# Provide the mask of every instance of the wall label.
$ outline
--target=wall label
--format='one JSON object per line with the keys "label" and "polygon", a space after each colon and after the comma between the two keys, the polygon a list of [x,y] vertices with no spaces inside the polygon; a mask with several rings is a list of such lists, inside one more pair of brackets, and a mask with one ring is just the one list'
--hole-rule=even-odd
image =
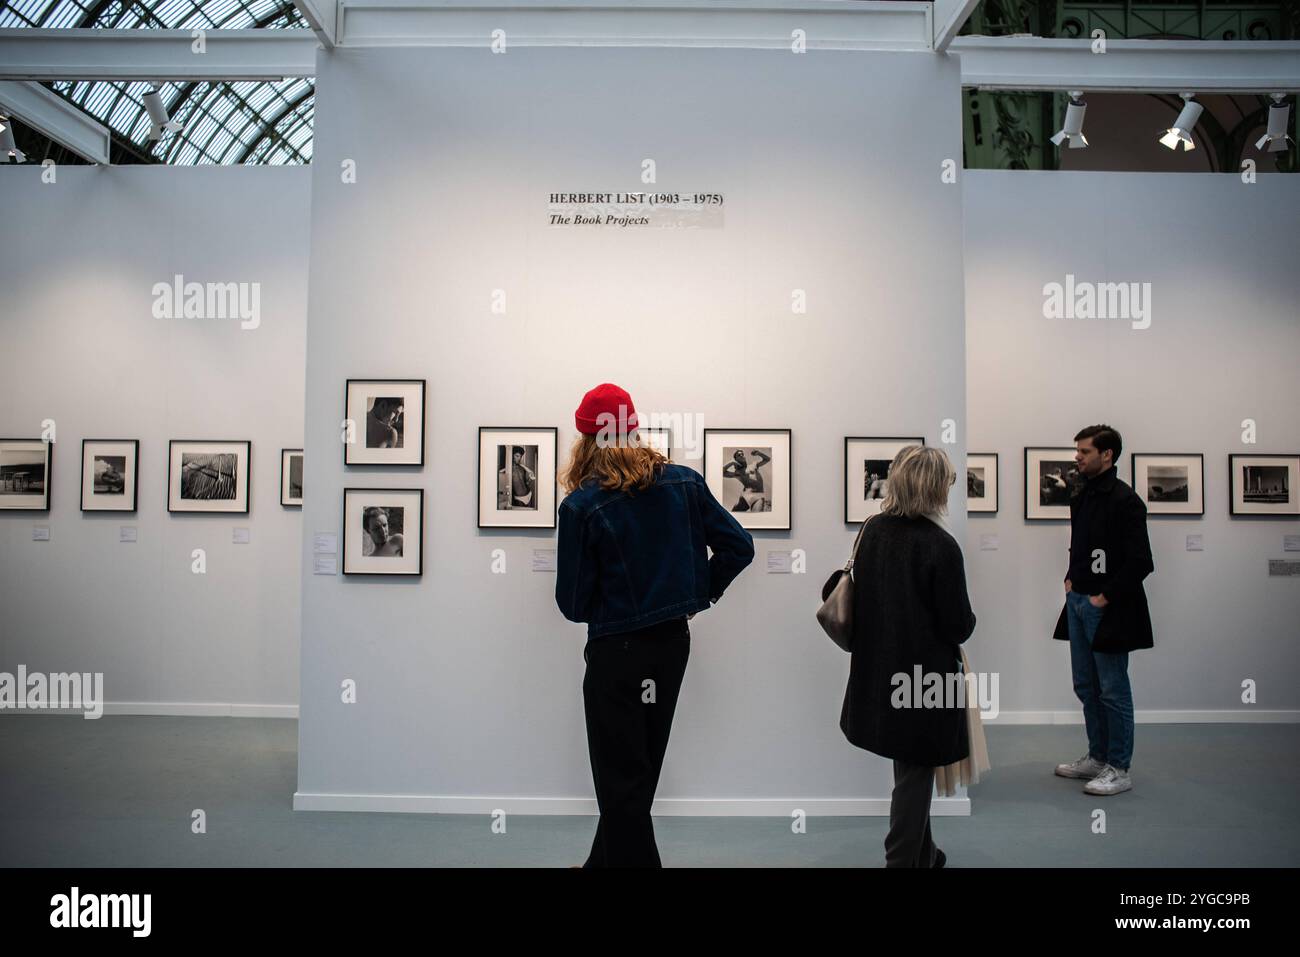
{"label": "wall label", "polygon": [[723,226],[723,193],[712,192],[551,192],[548,198],[548,225],[559,228],[719,228]]}
{"label": "wall label", "polygon": [[766,569],[768,574],[792,574],[792,552],[788,550],[769,550],[766,554]]}

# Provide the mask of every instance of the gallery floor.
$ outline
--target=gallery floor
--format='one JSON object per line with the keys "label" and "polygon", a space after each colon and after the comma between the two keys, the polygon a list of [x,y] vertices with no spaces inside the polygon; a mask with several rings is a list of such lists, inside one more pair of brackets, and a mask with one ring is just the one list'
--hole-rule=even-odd
{"label": "gallery floor", "polygon": [[[148,717],[111,717],[97,721],[49,715],[13,715],[0,722],[0,866],[564,866],[582,861],[595,823],[587,817],[509,817],[506,835],[492,835],[488,817],[302,812],[290,809],[296,778],[297,722],[280,719]],[[935,836],[954,866],[1295,866],[1300,859],[1300,826],[1293,809],[1300,788],[1300,725],[1139,725],[1133,792],[1110,798],[1089,798],[1076,783],[1051,776],[1050,765],[1080,753],[1081,727],[1007,726],[987,729],[994,772],[972,792],[973,817],[935,819]],[[766,818],[659,818],[656,824],[662,857],[668,866],[882,866],[885,818],[811,818],[806,835],[792,835],[789,820]],[[1107,834],[1091,833],[1091,811],[1107,809]],[[207,834],[191,833],[191,811],[206,811]]]}

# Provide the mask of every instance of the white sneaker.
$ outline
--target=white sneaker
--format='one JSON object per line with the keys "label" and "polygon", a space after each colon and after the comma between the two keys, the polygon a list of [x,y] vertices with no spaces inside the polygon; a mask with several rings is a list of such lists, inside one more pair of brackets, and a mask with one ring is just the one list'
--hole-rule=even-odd
{"label": "white sneaker", "polygon": [[1083,757],[1071,763],[1057,765],[1054,773],[1059,776],[1075,779],[1091,780],[1098,776],[1107,766],[1104,762],[1096,760],[1086,753]]}
{"label": "white sneaker", "polygon": [[1106,765],[1099,775],[1084,785],[1084,791],[1090,794],[1103,796],[1116,794],[1132,789],[1132,782],[1128,772]]}

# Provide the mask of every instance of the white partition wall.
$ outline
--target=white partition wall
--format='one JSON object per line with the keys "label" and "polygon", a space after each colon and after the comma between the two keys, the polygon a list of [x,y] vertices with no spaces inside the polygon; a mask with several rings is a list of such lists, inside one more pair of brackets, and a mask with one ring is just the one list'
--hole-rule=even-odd
{"label": "white partition wall", "polygon": [[[1248,185],[1237,176],[1205,174],[966,172],[964,189],[967,323],[969,448],[1001,455],[1001,510],[997,516],[971,516],[967,529],[967,566],[979,627],[970,649],[976,669],[1000,672],[1002,721],[1082,721],[1071,687],[1067,645],[1049,638],[1060,609],[1070,527],[1065,523],[1023,521],[1023,446],[1069,446],[1081,427],[1103,421],[1119,429],[1124,441],[1119,477],[1131,481],[1131,452],[1204,453],[1204,517],[1152,516],[1148,523],[1156,571],[1147,581],[1156,647],[1130,656],[1137,720],[1296,720],[1300,712],[1300,689],[1290,679],[1299,665],[1300,579],[1268,577],[1268,560],[1285,558],[1284,536],[1300,533],[1296,519],[1229,517],[1228,454],[1258,452],[1300,453],[1300,371],[1300,276],[1295,261],[1300,185],[1295,176],[1267,175]],[[1137,283],[1150,308],[1148,318],[1044,318],[1044,285],[1068,281],[1076,283]],[[1246,418],[1256,423],[1256,445],[1241,442]],[[1242,703],[1244,680],[1258,685],[1255,704]],[[997,535],[999,549],[980,551],[981,536]],[[1188,551],[1188,536],[1201,536],[1202,551]]]}
{"label": "white partition wall", "polygon": [[[478,426],[558,426],[562,461],[574,436],[572,413],[585,389],[607,380],[628,387],[642,412],[700,414],[706,427],[793,429],[793,530],[755,534],[758,556],[717,607],[694,618],[692,653],[659,794],[659,813],[884,813],[890,786],[889,764],[848,746],[837,727],[848,661],[819,631],[813,618],[824,576],[844,561],[854,530],[843,523],[843,437],[921,435],[938,444],[945,418],[957,425],[951,455],[963,456],[965,383],[960,186],[941,180],[946,159],[960,166],[958,64],[926,53],[546,47],[510,49],[339,49],[321,56],[316,110],[307,389],[299,808],[590,813],[593,809],[580,693],[584,628],[564,621],[553,604],[554,574],[532,571],[533,549],[555,547],[553,531],[480,531],[475,524]],[[314,535],[339,535],[344,486],[419,487],[425,489],[424,577],[398,581],[311,574]],[[422,469],[345,468],[339,434],[348,377],[427,378],[427,452]],[[721,220],[693,229],[550,226],[551,193],[619,190],[723,194]],[[807,574],[767,574],[768,550],[805,550]],[[954,531],[964,539],[964,498],[954,495]],[[496,549],[506,556],[506,574],[492,573]],[[654,161],[656,182],[642,182],[646,161]],[[347,681],[355,683],[356,703],[342,702]]]}
{"label": "white partition wall", "polygon": [[[56,426],[51,512],[0,512],[0,672],[103,672],[107,712],[294,716],[296,712],[300,512],[279,505],[280,449],[301,446],[310,170],[299,167],[66,167],[50,172],[33,165],[0,169],[0,204],[9,236],[0,259],[0,436],[39,437],[44,419]],[[169,439],[235,439],[252,441],[251,509],[247,515],[178,515],[166,511]],[[134,514],[79,511],[82,438],[140,440],[138,511]],[[237,283],[257,292],[257,319],[207,317],[196,318],[156,316],[154,284],[173,285],[178,274],[185,283]],[[49,526],[49,541],[32,541],[35,525]],[[233,544],[235,527],[248,529],[248,544]],[[195,549],[204,550],[205,571],[195,574]],[[134,529],[135,542],[122,542],[122,526]]]}

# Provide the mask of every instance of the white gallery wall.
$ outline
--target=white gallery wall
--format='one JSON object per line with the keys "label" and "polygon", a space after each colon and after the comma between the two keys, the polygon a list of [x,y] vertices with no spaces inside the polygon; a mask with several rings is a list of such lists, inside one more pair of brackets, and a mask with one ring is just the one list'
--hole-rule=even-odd
{"label": "white gallery wall", "polygon": [[[308,329],[299,808],[578,811],[594,809],[581,703],[584,627],[566,622],[554,606],[554,574],[531,571],[532,549],[555,547],[554,531],[478,531],[476,521],[478,426],[558,426],[563,462],[574,435],[572,413],[585,389],[608,380],[629,388],[641,412],[702,414],[706,427],[793,429],[793,531],[755,533],[758,557],[717,606],[692,621],[693,648],[659,793],[661,813],[884,812],[890,786],[889,763],[848,746],[837,727],[848,662],[819,631],[813,617],[824,577],[845,560],[854,531],[843,523],[843,437],[920,435],[937,444],[943,418],[961,421],[965,395],[960,186],[941,182],[943,160],[960,157],[958,65],[930,54],[699,49],[517,48],[497,57],[482,49],[340,49],[319,58],[314,144],[310,316]],[[313,575],[313,536],[340,533],[344,487],[422,487],[426,493],[424,576],[416,581]],[[344,468],[340,436],[346,378],[427,378],[427,461],[422,469]],[[550,193],[650,189],[724,194],[721,228],[635,229],[548,226]],[[805,549],[807,574],[767,574],[767,550]],[[964,539],[964,500],[956,497],[955,534]],[[640,180],[644,159],[658,166],[653,188]],[[493,550],[505,550],[507,574],[492,574]],[[791,312],[796,289],[806,291],[807,314]],[[356,704],[341,701],[346,681],[356,682]],[[505,296],[506,313],[491,311],[497,289]]]}
{"label": "white gallery wall", "polygon": [[[280,448],[301,447],[310,171],[307,167],[61,167],[53,183],[43,182],[40,166],[0,167],[0,202],[8,235],[0,262],[0,389],[0,436],[37,438],[46,418],[57,424],[50,513],[0,511],[0,671],[103,672],[108,711],[293,715],[298,699],[299,557],[301,514],[279,506]],[[179,515],[166,512],[167,447],[170,438],[252,440],[251,512],[247,515]],[[80,512],[82,438],[140,439],[138,513]],[[153,287],[179,274],[187,281],[260,283],[260,326],[244,330],[235,319],[155,319]],[[193,574],[192,551],[206,551],[206,574]],[[232,544],[234,527],[249,528],[249,544]],[[121,543],[121,526],[134,526],[138,541]],[[49,541],[31,540],[36,525],[49,527]]]}
{"label": "white gallery wall", "polygon": [[[1071,686],[1067,643],[1050,640],[1061,604],[1069,538],[1068,522],[1024,522],[1024,446],[1073,446],[1072,438],[1082,426],[1104,421],[1119,429],[1125,441],[1119,476],[1131,482],[1131,453],[1204,453],[1205,517],[1151,516],[1148,525],[1156,570],[1147,582],[1156,647],[1132,654],[1130,671],[1139,720],[1296,720],[1300,689],[1291,678],[1300,668],[1300,578],[1268,578],[1268,560],[1300,556],[1283,552],[1285,534],[1300,534],[1296,519],[1229,517],[1229,453],[1300,453],[1300,276],[1295,257],[1300,208],[1300,179],[1286,175],[1262,175],[1251,185],[1234,175],[967,171],[964,175],[969,449],[1000,454],[1001,508],[997,516],[971,515],[966,540],[968,575],[979,627],[969,649],[975,669],[999,672],[1002,720],[1081,721]],[[1140,329],[1121,319],[1044,319],[1044,284],[1065,282],[1068,273],[1078,282],[1150,282],[1150,328]],[[1257,445],[1242,445],[1244,419],[1257,422]],[[1242,681],[1257,682],[1257,703],[1242,703]],[[1204,551],[1186,551],[1188,535],[1202,535]],[[981,550],[981,536],[997,535],[998,550]]]}

